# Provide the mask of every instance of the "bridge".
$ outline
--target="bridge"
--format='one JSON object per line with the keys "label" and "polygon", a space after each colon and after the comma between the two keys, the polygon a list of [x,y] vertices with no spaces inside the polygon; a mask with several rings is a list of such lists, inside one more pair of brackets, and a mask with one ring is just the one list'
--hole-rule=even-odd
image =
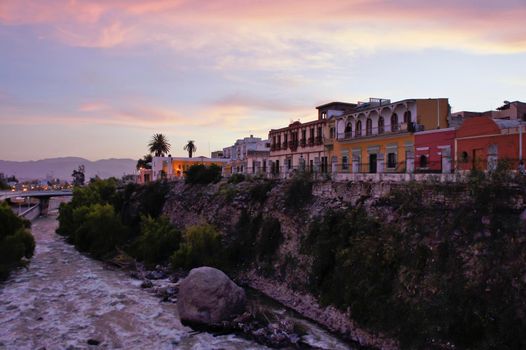
{"label": "bridge", "polygon": [[73,194],[71,190],[61,190],[57,191],[20,191],[0,192],[0,201],[9,201],[13,198],[35,198],[39,199],[39,204],[36,205],[23,212],[17,215],[26,217],[26,216],[34,211],[38,207],[40,215],[47,215],[49,207],[49,202],[50,198],[55,197],[63,197],[72,196]]}

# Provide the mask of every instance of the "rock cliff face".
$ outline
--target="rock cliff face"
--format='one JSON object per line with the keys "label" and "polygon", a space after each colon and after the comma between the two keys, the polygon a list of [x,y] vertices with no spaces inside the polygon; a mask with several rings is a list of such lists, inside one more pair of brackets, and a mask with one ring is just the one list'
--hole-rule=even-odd
{"label": "rock cliff face", "polygon": [[[372,183],[298,182],[245,181],[235,184],[224,182],[206,186],[196,186],[174,183],[162,210],[180,230],[192,225],[208,223],[217,227],[227,243],[236,245],[237,281],[251,286],[333,330],[364,345],[386,349],[401,348],[518,348],[526,346],[526,338],[521,328],[526,322],[526,282],[525,273],[526,249],[525,226],[519,215],[525,210],[526,184],[503,177],[483,178],[475,174],[465,184],[413,183]],[[338,305],[339,309],[323,306],[328,304]]]}
{"label": "rock cliff face", "polygon": [[[250,182],[246,181],[234,185],[223,182],[206,186],[198,185],[186,185],[182,182],[174,183],[166,202],[163,211],[177,228],[183,229],[189,226],[201,224],[213,224],[229,239],[228,235],[237,230],[243,215],[254,218],[259,216],[275,219],[279,222],[281,233],[280,243],[271,259],[261,259],[240,269],[238,279],[242,282],[266,294],[332,330],[364,345],[388,349],[397,347],[396,342],[388,339],[377,332],[372,333],[361,329],[350,319],[349,314],[332,307],[322,307],[310,293],[309,276],[311,257],[301,253],[301,242],[305,239],[310,223],[332,210],[345,209],[360,202],[373,202],[390,191],[390,184],[373,184],[365,183],[350,185],[344,183],[318,182],[312,184],[312,197],[297,205],[287,205],[287,195],[290,184],[286,182]],[[257,187],[268,188],[268,192],[263,196],[254,194]]]}

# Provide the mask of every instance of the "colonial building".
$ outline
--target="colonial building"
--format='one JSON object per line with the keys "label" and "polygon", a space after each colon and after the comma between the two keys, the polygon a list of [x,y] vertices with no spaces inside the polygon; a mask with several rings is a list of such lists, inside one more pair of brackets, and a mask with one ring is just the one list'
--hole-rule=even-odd
{"label": "colonial building", "polygon": [[329,164],[328,160],[332,151],[332,140],[335,135],[334,129],[330,129],[328,122],[336,117],[352,110],[357,105],[343,102],[332,102],[327,104],[316,107],[318,111],[318,116],[317,120],[304,123],[298,121],[294,122],[283,128],[270,130],[269,134],[270,150],[270,159],[271,165],[268,170],[275,176],[286,177],[296,171],[305,171],[327,173],[329,169]]}
{"label": "colonial building", "polygon": [[267,169],[267,164],[269,155],[270,147],[268,140],[263,140],[260,138],[250,135],[250,136],[236,141],[234,145],[223,149],[223,157],[229,161],[223,172],[224,177],[234,173],[251,174],[255,174]]}
{"label": "colonial building", "polygon": [[456,137],[456,152],[455,154],[458,170],[469,170],[473,168],[481,170],[494,170],[499,160],[508,160],[513,168],[517,169],[526,149],[526,143],[524,137],[526,130],[525,125],[519,120],[495,119],[487,117],[474,117],[464,121],[461,127],[457,130]]}
{"label": "colonial building", "polygon": [[434,99],[409,99],[393,102],[387,99],[371,99],[366,102],[359,102],[356,108],[351,112],[337,117],[335,122],[337,138],[334,144],[334,156],[331,160],[333,171],[337,173],[357,173],[414,172],[414,132],[447,128],[450,111],[447,97]]}
{"label": "colonial building", "polygon": [[415,172],[420,173],[452,173],[454,170],[454,163],[456,128],[444,128],[418,132],[414,133],[415,159]]}

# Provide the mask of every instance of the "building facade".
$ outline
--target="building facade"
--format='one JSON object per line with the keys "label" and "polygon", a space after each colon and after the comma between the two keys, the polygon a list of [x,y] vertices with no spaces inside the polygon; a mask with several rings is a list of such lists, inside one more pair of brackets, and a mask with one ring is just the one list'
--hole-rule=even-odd
{"label": "building facade", "polygon": [[420,173],[450,173],[454,171],[455,167],[454,162],[455,146],[456,128],[446,128],[417,132],[414,134],[415,144],[415,172]]}
{"label": "building facade", "polygon": [[228,165],[223,172],[224,176],[228,176],[235,173],[246,174],[253,174],[258,173],[267,168],[270,146],[268,140],[263,140],[260,138],[250,135],[250,136],[236,141],[234,145],[223,149],[223,157],[228,160]]}
{"label": "building facade", "polygon": [[222,167],[229,160],[221,158],[209,158],[202,156],[189,158],[187,157],[153,157],[152,162],[151,177],[153,181],[163,179],[171,180],[182,179],[185,173],[191,166],[200,164],[205,166],[216,165]]}
{"label": "building facade", "polygon": [[495,119],[487,117],[474,117],[464,121],[461,127],[457,130],[455,142],[456,146],[455,158],[458,170],[469,170],[474,168],[481,170],[494,170],[499,160],[505,160],[509,161],[512,168],[517,169],[520,161],[522,160],[526,147],[524,136],[526,130],[525,125],[519,120]]}
{"label": "building facade", "polygon": [[270,150],[270,164],[269,171],[272,176],[287,177],[298,171],[307,171],[317,173],[329,173],[329,159],[331,155],[335,134],[334,129],[330,128],[329,121],[355,108],[355,104],[340,102],[332,102],[327,104],[316,107],[318,111],[318,116],[317,120],[304,123],[298,121],[294,122],[283,128],[270,130],[269,134]]}
{"label": "building facade", "polygon": [[420,131],[447,128],[450,110],[447,98],[436,98],[434,99],[409,99],[393,102],[387,99],[371,99],[367,102],[360,102],[352,113],[348,113],[336,118],[335,124],[336,140],[334,144],[333,168],[335,173],[379,173],[390,172],[395,173],[406,172],[410,173],[414,172],[415,146],[414,132]]}

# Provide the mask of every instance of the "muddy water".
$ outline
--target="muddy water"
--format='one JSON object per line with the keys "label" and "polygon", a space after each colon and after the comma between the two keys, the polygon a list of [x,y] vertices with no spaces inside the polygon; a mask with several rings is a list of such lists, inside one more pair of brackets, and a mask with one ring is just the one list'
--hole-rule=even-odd
{"label": "muddy water", "polygon": [[[265,347],[232,335],[216,336],[206,333],[197,333],[181,325],[174,304],[160,302],[158,298],[137,286],[137,281],[132,279],[123,272],[110,270],[101,263],[79,254],[73,247],[65,243],[62,238],[54,233],[57,226],[56,217],[39,218],[33,222],[32,231],[37,243],[35,254],[27,270],[23,269],[13,273],[9,280],[0,285],[0,349],[118,349],[265,349]],[[100,342],[98,346],[89,345],[88,340]]]}

